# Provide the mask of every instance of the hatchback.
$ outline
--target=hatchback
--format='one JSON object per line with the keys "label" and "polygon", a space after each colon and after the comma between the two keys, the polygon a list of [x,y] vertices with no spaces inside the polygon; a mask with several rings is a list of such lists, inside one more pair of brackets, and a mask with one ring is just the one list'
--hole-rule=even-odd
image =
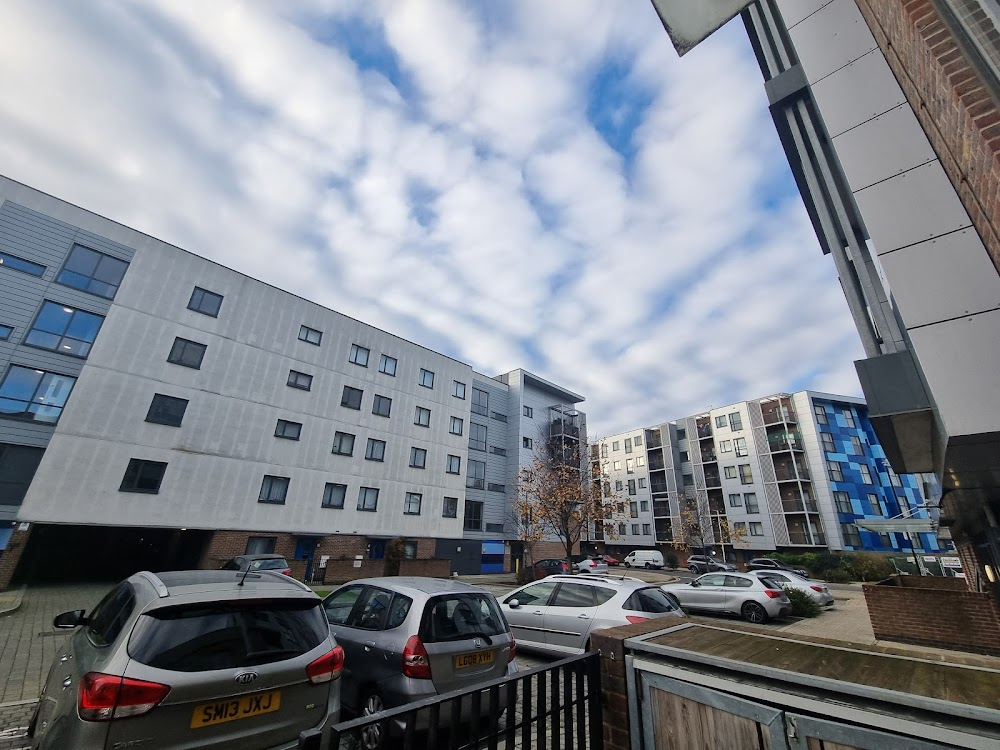
{"label": "hatchback", "polygon": [[224,570],[243,571],[250,570],[254,571],[271,570],[290,576],[292,572],[288,563],[283,556],[275,554],[248,554],[238,556],[226,562],[220,569]]}
{"label": "hatchback", "polygon": [[[358,715],[368,715],[442,693],[475,686],[516,672],[514,636],[494,596],[484,589],[451,580],[416,577],[388,577],[366,579],[345,584],[328,595],[323,602],[331,633],[344,650],[347,664],[342,682],[344,707]],[[383,746],[387,739],[383,725],[372,725],[363,733],[362,744],[369,750]],[[441,724],[471,717],[471,699],[462,702],[462,717],[450,717],[448,705],[441,708]],[[489,710],[488,698],[481,701],[482,712]],[[392,731],[402,730],[402,721],[391,726]]]}
{"label": "hatchback", "polygon": [[595,557],[588,557],[574,558],[574,569],[580,573],[608,573],[608,564],[599,556]]}
{"label": "hatchback", "polygon": [[777,560],[770,558],[753,558],[747,565],[747,571],[764,570],[779,570],[788,571],[804,577],[808,577],[808,572],[804,569],[787,565]]}
{"label": "hatchback", "polygon": [[29,730],[33,750],[156,748],[231,748],[254,750],[296,748],[300,732],[334,724],[340,717],[340,678],[345,652],[331,639],[319,597],[302,584],[275,572],[184,571],[155,574],[141,571],[114,587],[88,615],[81,609],[55,617],[55,628],[78,628],[55,657]]}
{"label": "hatchback", "polygon": [[543,559],[534,563],[531,567],[531,576],[530,580],[537,580],[553,574],[562,573],[570,573],[570,568],[569,563],[563,559]]}
{"label": "hatchback", "polygon": [[735,565],[717,560],[713,557],[702,555],[689,555],[687,562],[688,569],[693,573],[701,573],[721,571],[735,572],[737,569]]}
{"label": "hatchback", "polygon": [[833,606],[834,598],[825,583],[810,580],[790,571],[758,570],[751,573],[753,575],[775,581],[785,589],[796,589],[805,593],[822,607]]}
{"label": "hatchback", "polygon": [[791,613],[791,604],[784,590],[778,583],[749,574],[727,572],[705,574],[688,583],[665,584],[660,587],[687,611],[694,610],[723,614],[738,614],[750,623],[761,624],[772,618],[785,616]]}
{"label": "hatchback", "polygon": [[502,598],[501,605],[521,648],[564,655],[583,653],[589,648],[589,636],[592,631],[667,616],[684,617],[682,610],[658,588],[638,579],[600,575],[575,576],[556,575],[514,590]]}

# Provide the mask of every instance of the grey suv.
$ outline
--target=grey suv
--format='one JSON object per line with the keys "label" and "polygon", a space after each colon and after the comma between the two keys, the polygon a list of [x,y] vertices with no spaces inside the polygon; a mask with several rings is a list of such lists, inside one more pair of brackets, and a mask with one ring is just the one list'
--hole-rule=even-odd
{"label": "grey suv", "polygon": [[717,560],[714,557],[702,555],[690,555],[687,561],[688,569],[693,573],[701,573],[722,571],[725,572],[736,572],[737,569],[735,565]]}
{"label": "grey suv", "polygon": [[183,571],[155,574],[141,571],[114,587],[87,616],[83,609],[61,614],[53,621],[56,628],[78,628],[55,658],[29,731],[33,750],[142,748],[239,748],[245,750],[296,748],[300,733],[340,720],[340,676],[344,662],[344,652],[331,638],[319,598],[306,586],[276,572]]}

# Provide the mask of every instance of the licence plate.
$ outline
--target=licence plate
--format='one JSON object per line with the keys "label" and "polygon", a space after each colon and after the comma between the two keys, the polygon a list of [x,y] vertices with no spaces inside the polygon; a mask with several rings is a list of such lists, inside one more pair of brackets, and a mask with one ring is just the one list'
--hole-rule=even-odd
{"label": "licence plate", "polygon": [[492,650],[474,652],[461,654],[454,657],[454,669],[459,670],[492,663],[494,660],[494,654]]}
{"label": "licence plate", "polygon": [[190,728],[197,728],[279,711],[280,705],[280,689],[268,692],[258,693],[228,700],[209,703],[199,704],[194,708]]}

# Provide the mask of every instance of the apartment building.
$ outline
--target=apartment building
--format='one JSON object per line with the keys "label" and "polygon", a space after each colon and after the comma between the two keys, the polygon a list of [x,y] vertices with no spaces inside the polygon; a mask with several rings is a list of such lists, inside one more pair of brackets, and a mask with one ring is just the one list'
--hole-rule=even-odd
{"label": "apartment building", "polygon": [[490,378],[470,366],[7,179],[0,177],[0,551],[0,589],[15,575],[40,580],[78,576],[110,578],[138,568],[213,567],[236,553],[274,551],[304,561],[310,575],[330,560],[381,559],[389,541],[402,538],[405,558],[449,558],[456,573],[502,570],[510,555],[507,525],[518,472],[536,435],[565,430],[567,412],[585,435],[585,415],[575,409],[584,397],[520,369]]}
{"label": "apartment building", "polygon": [[[884,552],[942,551],[942,543],[934,531],[881,533],[864,529],[865,521],[901,517],[933,522],[924,497],[924,477],[894,474],[879,443],[863,399],[804,391],[745,401],[653,426],[612,435],[600,442],[600,467],[608,490],[628,500],[625,517],[614,520],[615,535],[595,533],[590,541],[622,553],[638,547],[669,545],[690,535],[692,523],[682,521],[683,500],[694,501],[699,511],[691,518],[703,529],[705,546],[737,563],[774,550],[866,550]],[[723,532],[722,521],[738,531],[736,544]]]}

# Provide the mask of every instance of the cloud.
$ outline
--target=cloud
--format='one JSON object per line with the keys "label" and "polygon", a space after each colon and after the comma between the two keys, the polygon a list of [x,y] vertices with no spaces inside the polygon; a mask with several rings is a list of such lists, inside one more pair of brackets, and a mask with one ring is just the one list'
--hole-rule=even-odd
{"label": "cloud", "polygon": [[0,47],[0,157],[9,176],[466,362],[489,375],[522,366],[585,396],[591,430],[602,435],[773,392],[806,387],[853,394],[859,391],[851,362],[862,353],[830,260],[821,256],[768,116],[760,75],[741,27],[731,24],[689,55],[677,60],[648,0],[463,3],[452,0],[311,0],[298,3],[168,0],[147,3],[53,4],[13,0],[0,5],[5,44]]}

